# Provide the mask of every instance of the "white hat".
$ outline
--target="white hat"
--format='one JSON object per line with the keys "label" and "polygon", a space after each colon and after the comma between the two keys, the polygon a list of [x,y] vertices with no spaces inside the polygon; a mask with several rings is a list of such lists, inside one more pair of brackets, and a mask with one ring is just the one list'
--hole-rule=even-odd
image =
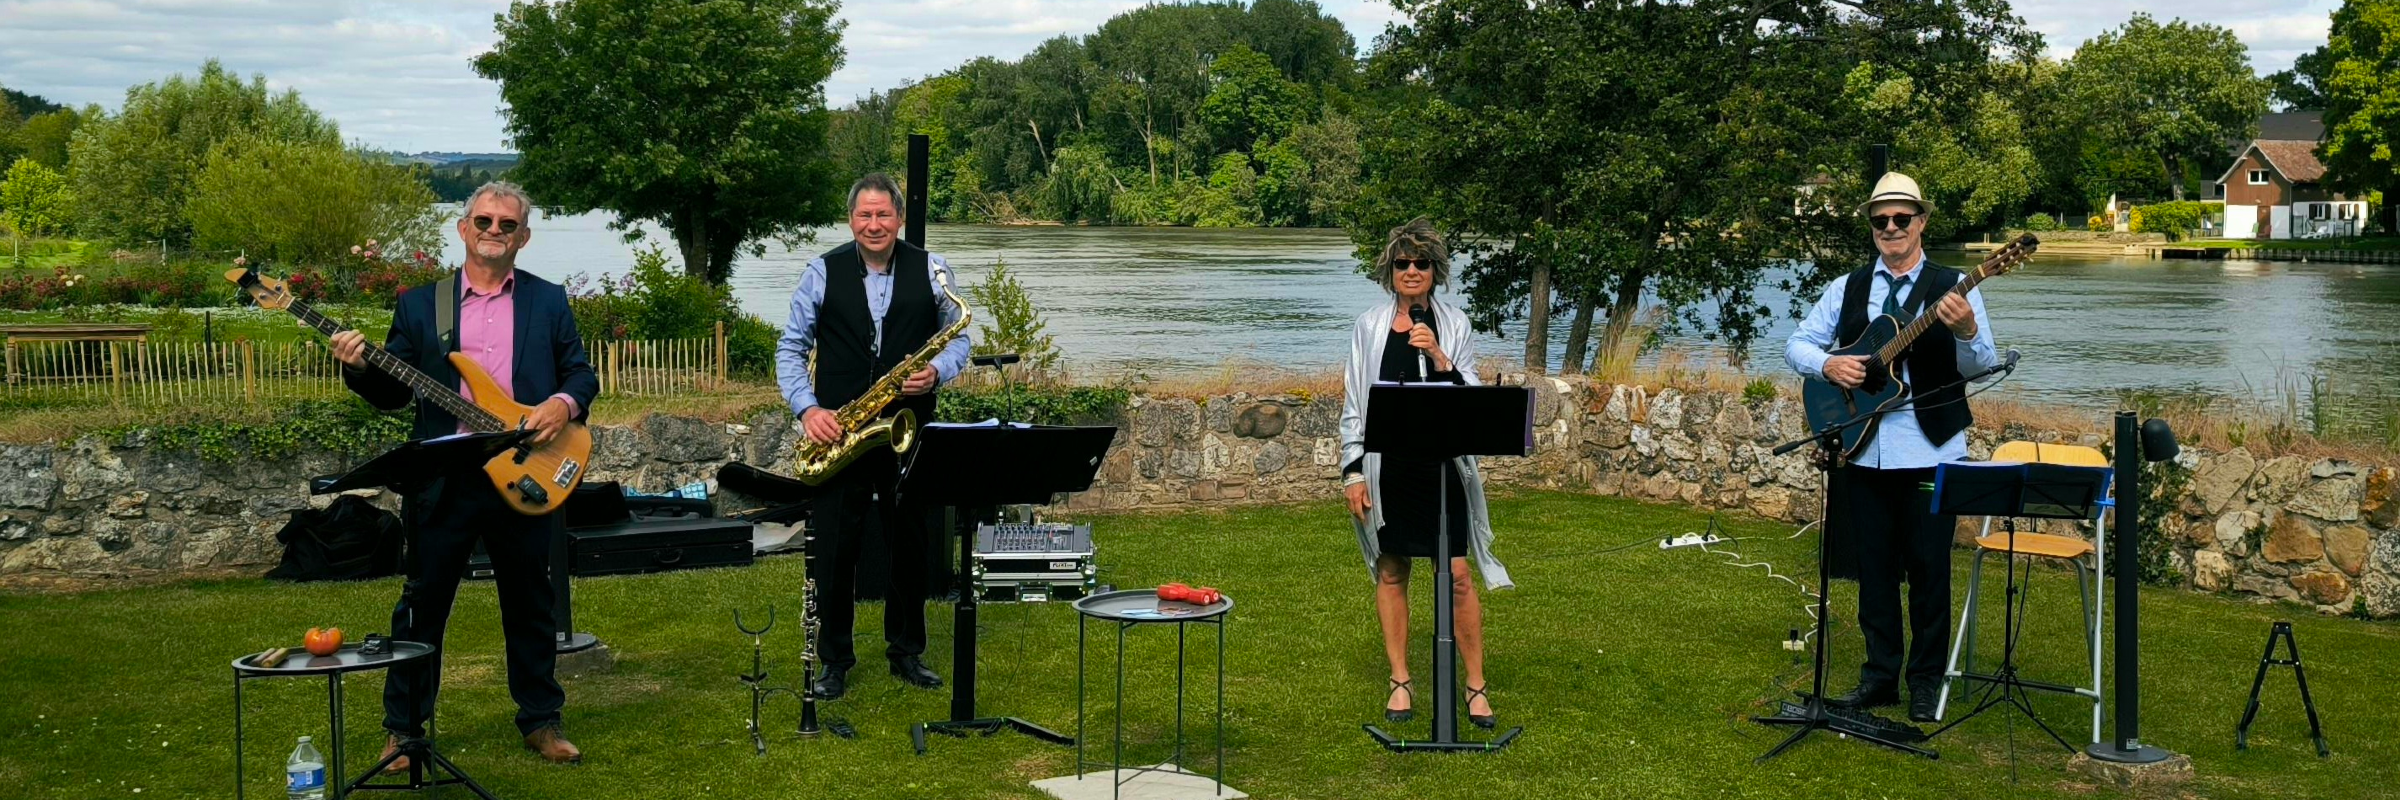
{"label": "white hat", "polygon": [[1934,211],[1932,204],[1925,199],[1916,181],[1907,175],[1897,172],[1887,172],[1877,181],[1869,198],[1858,206],[1858,213],[1865,214],[1873,204],[1885,201],[1906,201],[1918,205],[1920,214]]}

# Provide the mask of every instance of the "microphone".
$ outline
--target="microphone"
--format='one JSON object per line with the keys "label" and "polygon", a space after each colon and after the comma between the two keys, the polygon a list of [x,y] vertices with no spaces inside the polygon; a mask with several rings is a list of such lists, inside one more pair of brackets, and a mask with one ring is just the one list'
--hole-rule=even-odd
{"label": "microphone", "polygon": [[1963,379],[1960,383],[1974,382],[1995,375],[2005,373],[2012,373],[2017,366],[2021,357],[2021,353],[2013,347],[2003,352],[2001,364],[1991,369],[1983,371]]}
{"label": "microphone", "polygon": [[[1431,327],[1434,323],[1431,313],[1423,304],[1412,304],[1409,310],[1409,315],[1413,324],[1423,324]],[[1418,356],[1420,369],[1420,380],[1431,381],[1429,358],[1421,348]]]}

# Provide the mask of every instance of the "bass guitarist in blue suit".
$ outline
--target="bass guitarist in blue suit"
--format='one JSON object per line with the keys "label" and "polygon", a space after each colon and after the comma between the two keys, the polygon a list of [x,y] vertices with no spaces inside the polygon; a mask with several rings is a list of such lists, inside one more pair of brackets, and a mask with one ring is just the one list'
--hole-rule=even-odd
{"label": "bass guitarist in blue suit", "polygon": [[[1884,416],[1871,436],[1833,476],[1829,553],[1837,574],[1856,577],[1860,583],[1859,620],[1867,651],[1857,688],[1831,702],[1861,708],[1898,705],[1900,684],[1907,683],[1911,720],[1934,722],[1950,622],[1951,549],[1956,517],[1933,514],[1930,488],[1938,463],[1967,457],[1966,430],[1973,422],[1960,377],[2000,365],[1980,290],[1952,293],[1965,273],[1931,263],[1923,252],[1923,236],[1932,208],[1913,179],[1897,172],[1884,174],[1863,206],[1879,258],[1827,287],[1787,343],[1786,362],[1803,377],[1853,389],[1868,381],[1868,370],[1882,368],[1865,357],[1828,352],[1857,340],[1879,313],[1904,321],[1929,312],[1948,330],[1917,338],[1890,366],[1915,395],[1895,411]],[[1904,577],[1909,585],[1905,665],[1899,587]]]}

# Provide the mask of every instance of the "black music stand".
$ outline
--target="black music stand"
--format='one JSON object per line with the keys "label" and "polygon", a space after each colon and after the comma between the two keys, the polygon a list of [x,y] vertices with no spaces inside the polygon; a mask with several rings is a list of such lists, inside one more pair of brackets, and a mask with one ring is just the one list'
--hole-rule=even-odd
{"label": "black music stand", "polygon": [[[965,426],[932,424],[920,429],[898,486],[900,496],[947,507],[1049,504],[1058,493],[1089,490],[1117,428],[1008,425]],[[959,536],[959,566],[955,573],[953,682],[950,719],[920,723],[911,727],[911,741],[918,755],[927,752],[927,731],[962,737],[973,730],[988,735],[1008,728],[1054,744],[1074,745],[1075,739],[1013,716],[977,716],[975,686],[978,599],[971,585],[973,536]]]}
{"label": "black music stand", "polygon": [[[2007,567],[2003,657],[2000,668],[1992,675],[1966,675],[1969,679],[1987,684],[1984,697],[1974,709],[1927,735],[1930,739],[2002,704],[2013,707],[2071,754],[2077,749],[2040,718],[2029,702],[2029,689],[2063,690],[2068,688],[2021,679],[2013,658],[2019,622],[2026,608],[2025,597],[2018,586],[2019,560],[2015,547],[2018,517],[2096,520],[2112,474],[2105,468],[2036,463],[1946,462],[1937,468],[1933,502],[1935,514],[2002,517],[2007,539]],[[2023,567],[2030,576],[2030,561]]]}
{"label": "black music stand", "polygon": [[[311,494],[327,494],[358,489],[385,488],[404,493],[416,492],[428,479],[472,470],[530,438],[534,431],[521,429],[499,432],[458,434],[405,442],[338,477],[321,477],[311,481]],[[459,783],[486,800],[493,800],[494,796],[438,751],[430,737],[402,737],[400,747],[334,794],[338,796],[365,791],[412,791]],[[370,784],[401,756],[412,759],[406,784]],[[564,576],[567,564],[553,564],[553,576]],[[448,773],[450,778],[432,778],[435,769]]]}
{"label": "black music stand", "polygon": [[1529,456],[1533,447],[1533,394],[1526,387],[1466,386],[1447,384],[1378,384],[1370,387],[1364,435],[1365,451],[1382,455],[1441,460],[1442,468],[1437,491],[1436,572],[1441,576],[1434,586],[1433,705],[1433,738],[1428,741],[1406,741],[1370,724],[1361,726],[1370,737],[1392,752],[1489,752],[1508,746],[1524,731],[1515,725],[1492,741],[1461,741],[1457,735],[1458,701],[1452,594],[1452,574],[1446,562],[1449,545],[1447,490],[1454,458],[1465,456]]}

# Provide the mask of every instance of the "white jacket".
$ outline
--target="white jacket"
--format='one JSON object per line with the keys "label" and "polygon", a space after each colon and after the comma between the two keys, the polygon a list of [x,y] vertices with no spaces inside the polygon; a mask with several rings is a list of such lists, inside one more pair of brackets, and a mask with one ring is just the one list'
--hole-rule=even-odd
{"label": "white jacket", "polygon": [[[1364,311],[1355,320],[1351,355],[1345,370],[1345,399],[1340,419],[1341,465],[1345,467],[1363,457],[1371,506],[1366,523],[1353,522],[1371,579],[1378,554],[1376,532],[1383,524],[1384,501],[1380,494],[1380,455],[1365,452],[1364,437],[1369,388],[1376,382],[1395,309],[1394,302],[1386,300]],[[1491,545],[1494,538],[1476,457],[1466,456],[1453,459],[1453,470],[1464,486],[1472,536],[1469,549],[1488,589],[1505,589],[1513,586],[1505,568],[1492,556]],[[1462,311],[1438,299],[1431,301],[1439,340],[1457,370],[1469,385],[1480,383],[1474,365],[1474,346],[1470,325]]]}

